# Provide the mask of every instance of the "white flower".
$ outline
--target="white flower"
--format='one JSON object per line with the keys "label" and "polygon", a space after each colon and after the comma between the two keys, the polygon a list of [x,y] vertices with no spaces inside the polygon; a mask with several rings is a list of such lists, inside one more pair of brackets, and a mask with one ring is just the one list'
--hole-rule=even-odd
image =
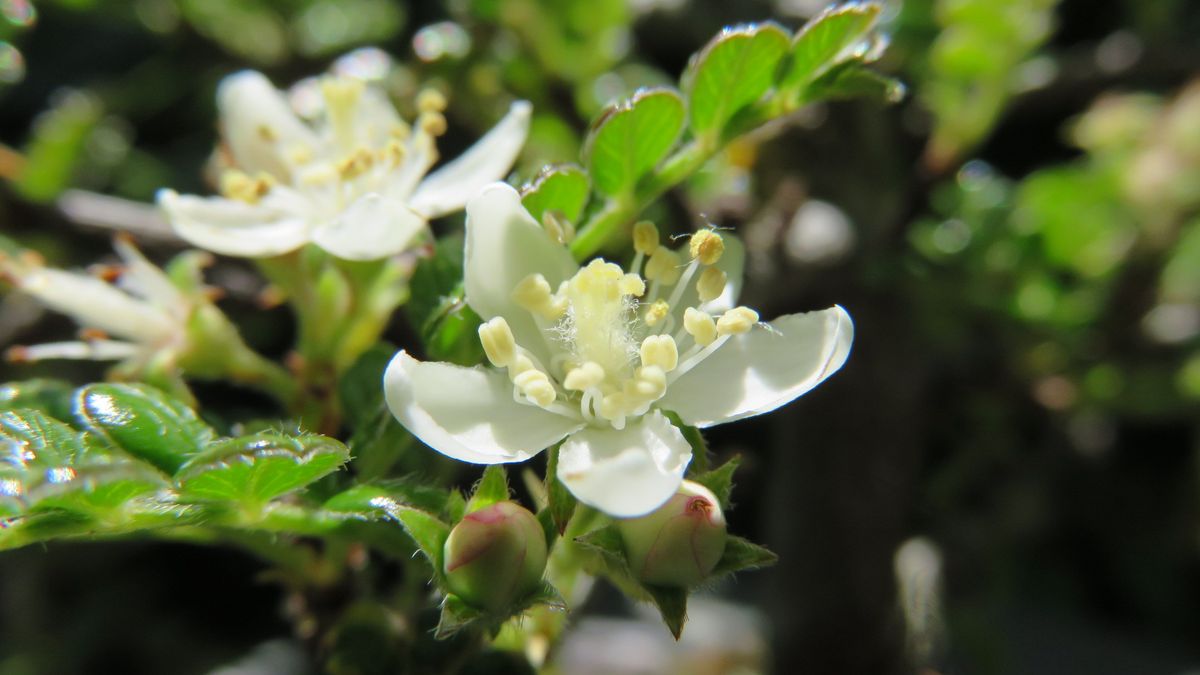
{"label": "white flower", "polygon": [[227,170],[221,177],[222,197],[199,197],[162,189],[157,199],[178,235],[193,245],[222,254],[246,257],[274,257],[313,242],[338,258],[370,261],[406,250],[426,228],[427,220],[461,209],[466,200],[486,184],[505,176],[525,141],[532,106],[526,101],[515,102],[502,120],[462,156],[425,176],[438,159],[435,138],[445,132],[444,97],[428,90],[417,99],[421,114],[412,126],[403,121],[382,91],[350,76],[330,76],[322,79],[323,115],[312,127],[295,115],[284,96],[259,72],[245,71],[225,78],[217,94],[225,148],[236,169]]}
{"label": "white flower", "polygon": [[565,438],[560,450],[557,476],[579,500],[618,517],[638,516],[657,508],[677,491],[692,453],[688,442],[662,411],[672,411],[687,425],[706,427],[771,411],[804,394],[842,366],[849,353],[854,327],[843,308],[784,316],[762,325],[754,311],[732,305],[740,284],[743,251],[737,241],[707,230],[696,234],[681,253],[660,245],[653,224],[640,224],[633,233],[636,253],[630,272],[598,259],[582,267],[522,207],[519,194],[506,184],[490,185],[466,206],[465,300],[486,321],[478,333],[493,369],[421,362],[401,350],[385,373],[385,397],[398,420],[433,449],[460,460],[484,464],[522,461]]}
{"label": "white flower", "polygon": [[38,261],[6,259],[0,260],[0,270],[9,281],[47,307],[71,317],[84,328],[81,340],[17,347],[9,353],[19,361],[62,359],[119,360],[143,365],[165,350],[179,350],[187,341],[187,322],[195,305],[162,271],[147,260],[128,241],[119,238],[114,246],[125,264],[115,285],[89,275],[44,267]]}

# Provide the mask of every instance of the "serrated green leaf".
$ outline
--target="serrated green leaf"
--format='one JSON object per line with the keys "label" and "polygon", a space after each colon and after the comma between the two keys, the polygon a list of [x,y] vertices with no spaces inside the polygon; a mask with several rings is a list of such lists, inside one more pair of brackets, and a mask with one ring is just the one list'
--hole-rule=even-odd
{"label": "serrated green leaf", "polygon": [[0,412],[0,440],[4,440],[0,461],[21,472],[38,472],[72,465],[78,456],[85,452],[86,446],[80,433],[65,424],[37,410],[20,409]]}
{"label": "serrated green leaf", "polygon": [[25,163],[12,186],[20,195],[32,201],[49,202],[70,185],[72,177],[86,155],[87,143],[102,121],[105,111],[100,99],[87,91],[67,90],[57,97],[53,107],[40,115],[34,129],[32,138],[25,150]]}
{"label": "serrated green leaf", "polygon": [[778,556],[766,548],[743,538],[732,535],[728,537],[722,557],[714,568],[710,576],[714,579],[740,570],[757,569],[775,564],[778,560]]}
{"label": "serrated green leaf", "polygon": [[9,410],[22,408],[38,410],[52,417],[69,423],[73,420],[72,411],[75,391],[75,387],[65,381],[46,379],[33,379],[24,381],[7,383],[0,386],[0,410]]}
{"label": "serrated green leaf", "polygon": [[829,100],[851,98],[867,98],[892,103],[901,101],[906,93],[906,88],[900,81],[869,69],[862,60],[855,59],[834,66],[810,84],[804,93],[804,101]]}
{"label": "serrated green leaf", "polygon": [[726,124],[738,111],[760,99],[773,85],[777,68],[788,48],[789,33],[773,22],[726,28],[693,56],[683,77],[683,88],[687,95],[692,130],[699,137],[717,138]]}
{"label": "serrated green leaf", "polygon": [[115,463],[75,467],[55,480],[46,480],[28,488],[28,511],[33,513],[50,509],[61,509],[106,518],[111,514],[119,511],[132,500],[151,494],[166,486],[160,474],[147,465],[130,461],[122,461]]}
{"label": "serrated green leaf", "polygon": [[190,459],[202,452],[215,436],[215,432],[184,404],[147,385],[133,384],[95,384],[80,389],[76,397],[75,412],[76,419],[87,428],[107,439],[133,457],[148,462],[168,474],[174,474]]}
{"label": "serrated green leaf", "polygon": [[325,502],[324,508],[331,511],[359,514],[369,518],[385,518],[397,519],[399,509],[406,506],[414,507],[432,513],[444,513],[450,492],[433,486],[401,481],[388,481],[377,484],[356,485],[332,497]]}
{"label": "serrated green leaf", "polygon": [[466,513],[471,513],[496,503],[508,500],[510,496],[506,473],[502,465],[490,465],[485,468],[482,478],[478,482],[467,505]]}
{"label": "serrated green leaf", "polygon": [[522,191],[522,204],[537,222],[541,222],[544,213],[549,211],[556,212],[571,223],[578,223],[588,200],[590,189],[588,178],[582,169],[575,165],[565,164],[544,167],[539,173]]}
{"label": "serrated green leaf", "polygon": [[645,586],[647,591],[657,607],[664,622],[676,640],[680,638],[687,619],[687,608],[688,590],[681,588],[650,586]]}
{"label": "serrated green leaf", "polygon": [[706,487],[716,495],[722,509],[727,511],[730,507],[730,501],[733,485],[733,476],[741,461],[740,456],[735,455],[719,467],[709,471],[689,476],[689,479]]}
{"label": "serrated green leaf", "polygon": [[583,155],[597,190],[612,197],[630,193],[641,178],[656,167],[676,143],[684,127],[685,105],[680,95],[670,88],[640,89],[630,99],[608,106],[593,124],[584,145]]}
{"label": "serrated green leaf", "polygon": [[546,473],[546,491],[548,499],[547,510],[558,533],[562,534],[566,529],[577,507],[577,500],[557,477],[557,468],[559,452],[559,445],[549,448]]}
{"label": "serrated green leaf", "polygon": [[429,513],[416,509],[400,507],[396,511],[396,517],[420,550],[432,566],[435,576],[439,581],[439,585],[444,586],[444,569],[443,560],[445,543],[451,529],[448,525]]}
{"label": "serrated green leaf", "polygon": [[782,91],[799,93],[829,70],[850,56],[853,48],[862,42],[873,28],[881,11],[881,6],[875,3],[853,3],[829,8],[810,20],[796,35],[790,48],[789,59],[777,86]]}
{"label": "serrated green leaf", "polygon": [[455,595],[448,593],[443,602],[439,623],[435,632],[435,638],[439,640],[447,639],[479,622],[485,622],[489,619],[485,613],[470,606]]}
{"label": "serrated green leaf", "polygon": [[348,460],[349,454],[345,446],[334,439],[315,435],[293,437],[278,433],[265,432],[251,436],[223,440],[212,444],[202,453],[189,460],[177,474],[181,498],[185,500],[229,501],[252,505],[261,505],[272,499],[301,488],[338,469]]}

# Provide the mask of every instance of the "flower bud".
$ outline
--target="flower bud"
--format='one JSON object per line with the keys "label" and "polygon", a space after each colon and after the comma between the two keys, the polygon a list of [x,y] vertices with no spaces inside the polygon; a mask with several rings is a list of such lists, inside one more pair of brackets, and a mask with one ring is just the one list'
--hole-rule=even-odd
{"label": "flower bud", "polygon": [[638,518],[619,520],[617,524],[621,534],[630,570],[643,583],[675,587],[690,587],[702,582],[712,571],[723,554],[727,536],[725,520],[718,500],[712,492],[698,483],[683,481],[679,491],[654,512]]}
{"label": "flower bud", "polygon": [[445,574],[449,590],[472,606],[491,612],[502,612],[512,604],[535,590],[542,578],[547,556],[544,530],[531,512],[511,501],[499,502],[467,514],[450,532],[444,547]]}

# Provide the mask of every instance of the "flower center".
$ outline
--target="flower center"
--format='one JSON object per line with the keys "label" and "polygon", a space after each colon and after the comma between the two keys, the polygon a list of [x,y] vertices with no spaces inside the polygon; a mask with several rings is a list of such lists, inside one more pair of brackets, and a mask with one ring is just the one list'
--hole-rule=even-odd
{"label": "flower center", "polygon": [[[733,335],[751,330],[759,315],[745,306],[733,309],[716,318],[699,307],[721,295],[726,284],[725,274],[714,266],[725,248],[719,234],[708,230],[693,234],[688,251],[691,261],[683,264],[681,255],[659,244],[657,231],[650,223],[641,223],[634,229],[635,255],[632,272],[626,273],[619,265],[596,258],[553,291],[540,273],[528,276],[513,290],[513,300],[532,315],[554,353],[550,364],[540,364],[531,353],[517,345],[506,320],[497,316],[481,326],[478,333],[490,363],[507,369],[514,386],[514,399],[592,423],[622,429],[628,418],[640,416],[665,394],[668,384],[714,352]],[[673,335],[669,334],[677,320],[671,309],[681,305],[690,287],[695,292],[682,316],[682,327]]]}

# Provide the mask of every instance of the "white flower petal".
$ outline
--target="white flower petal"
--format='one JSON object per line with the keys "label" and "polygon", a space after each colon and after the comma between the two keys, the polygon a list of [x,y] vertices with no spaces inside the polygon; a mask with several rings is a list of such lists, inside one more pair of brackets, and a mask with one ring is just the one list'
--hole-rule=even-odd
{"label": "white flower petal", "polygon": [[[258,205],[216,197],[205,198],[189,195],[180,195],[171,190],[160,190],[157,200],[177,234],[192,245],[221,254],[242,257],[266,257],[285,254],[309,242],[309,227],[304,216],[289,203],[286,208],[276,208],[274,204],[282,204],[284,188],[277,186]],[[289,200],[298,199],[299,195],[289,194]]]}
{"label": "white flower petal", "polygon": [[582,502],[616,517],[633,517],[643,515],[659,507],[677,492],[692,455],[691,446],[679,431],[658,410],[652,410],[622,430],[589,427],[570,436],[560,448],[557,475],[574,496]]}
{"label": "white flower petal", "polygon": [[82,326],[101,330],[112,335],[138,342],[149,342],[169,339],[175,331],[174,323],[166,313],[121,291],[109,284],[89,276],[55,269],[36,267],[18,278],[20,288],[53,310],[69,315]]}
{"label": "white flower petal", "polygon": [[384,375],[384,391],[390,410],[407,429],[438,452],[461,461],[484,464],[515,462],[526,460],[581,427],[581,422],[537,407],[516,402],[512,393],[513,388],[507,377],[499,371],[463,367],[437,362],[420,362],[401,350],[391,361]]}
{"label": "white flower petal", "polygon": [[373,260],[397,254],[408,248],[415,238],[425,230],[426,220],[399,201],[370,192],[357,200],[330,222],[317,227],[313,232],[313,241],[322,248],[340,258],[351,260]]}
{"label": "white flower petal", "polygon": [[24,347],[17,347],[10,351],[10,357],[21,362],[32,362],[51,359],[93,360],[124,360],[138,355],[141,349],[138,345],[126,342],[106,340],[85,341],[73,341],[41,344]]}
{"label": "white flower petal", "polygon": [[410,202],[413,209],[432,218],[458,210],[482,188],[489,183],[503,178],[511,168],[525,141],[529,127],[532,105],[526,101],[513,102],[505,117],[463,154],[431,174],[418,186]]}
{"label": "white flower petal", "polygon": [[264,170],[282,180],[288,180],[291,171],[284,157],[302,147],[312,151],[320,146],[315,133],[300,120],[291,108],[282,92],[276,89],[264,75],[255,71],[242,71],[226,77],[218,87],[217,102],[223,127],[222,135],[239,169],[251,174]]}
{"label": "white flower petal", "polygon": [[498,316],[506,319],[519,345],[530,350],[540,359],[545,359],[549,352],[544,336],[531,315],[512,300],[511,294],[519,282],[532,273],[542,273],[553,289],[576,272],[579,268],[565,247],[553,240],[522,206],[518,192],[506,183],[493,183],[467,204],[464,279],[466,301],[485,320]]}
{"label": "white flower petal", "polygon": [[138,249],[126,238],[118,237],[113,245],[126,266],[118,282],[120,287],[145,299],[156,306],[168,311],[177,310],[186,305],[188,300],[163,271],[144,257]]}
{"label": "white flower petal", "polygon": [[684,423],[702,428],[771,411],[806,393],[841,367],[848,357],[853,337],[853,324],[848,314],[839,305],[826,310],[782,316],[770,323],[771,330],[757,326],[749,332],[733,337],[706,359],[671,383],[662,399],[655,405],[676,412]]}

